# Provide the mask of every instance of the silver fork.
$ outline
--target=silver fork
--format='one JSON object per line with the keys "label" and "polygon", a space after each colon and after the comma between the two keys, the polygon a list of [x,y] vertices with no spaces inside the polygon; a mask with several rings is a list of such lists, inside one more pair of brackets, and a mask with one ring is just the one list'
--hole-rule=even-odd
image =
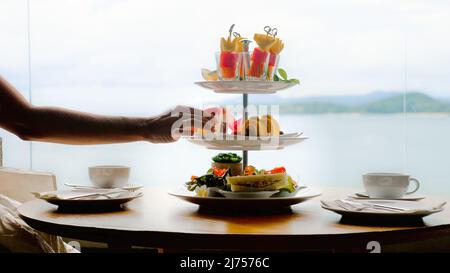
{"label": "silver fork", "polygon": [[125,190],[122,190],[118,191],[114,191],[103,193],[94,193],[78,196],[70,198],[67,198],[67,200],[74,200],[82,198],[91,197],[98,197],[103,196],[109,199],[111,199],[113,198],[108,195],[114,194],[128,192]]}
{"label": "silver fork", "polygon": [[340,207],[346,210],[358,210],[355,207],[345,203],[340,200],[336,200],[335,203],[336,204]]}
{"label": "silver fork", "polygon": [[381,206],[374,205],[370,204],[363,204],[346,200],[339,200],[335,201],[338,202],[342,205],[343,204],[347,205],[356,211],[361,211],[365,209],[370,208],[377,210],[381,210],[393,212],[397,212],[404,211],[399,209]]}

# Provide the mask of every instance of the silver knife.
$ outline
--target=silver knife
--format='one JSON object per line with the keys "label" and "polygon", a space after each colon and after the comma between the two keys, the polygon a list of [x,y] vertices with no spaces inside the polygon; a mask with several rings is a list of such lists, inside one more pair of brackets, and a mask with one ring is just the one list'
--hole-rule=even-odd
{"label": "silver knife", "polygon": [[346,199],[345,199],[341,201],[350,204],[364,206],[376,209],[383,209],[393,211],[406,211],[410,209],[406,209],[393,206],[388,206],[377,204],[369,203],[365,202],[361,202],[353,201]]}

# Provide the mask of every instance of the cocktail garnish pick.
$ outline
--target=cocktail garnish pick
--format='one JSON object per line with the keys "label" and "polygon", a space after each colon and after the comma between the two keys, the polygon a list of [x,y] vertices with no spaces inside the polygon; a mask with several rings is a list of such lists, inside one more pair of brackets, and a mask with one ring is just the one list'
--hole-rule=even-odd
{"label": "cocktail garnish pick", "polygon": [[273,28],[269,26],[265,26],[264,28],[264,32],[265,31],[267,36],[271,36],[275,38],[277,35],[277,28]]}
{"label": "cocktail garnish pick", "polygon": [[230,26],[229,33],[229,37],[233,36],[232,35],[235,24],[233,24]]}
{"label": "cocktail garnish pick", "polygon": [[273,38],[272,35],[272,28],[269,26],[265,26],[264,28],[264,32],[266,32],[266,35],[262,34],[255,34],[254,37],[255,42],[258,44],[259,49],[260,49],[263,51],[268,51],[272,46],[275,42],[274,36]]}
{"label": "cocktail garnish pick", "polygon": [[272,28],[269,26],[265,26],[264,28],[264,32],[265,31],[267,36],[269,36],[271,34]]}
{"label": "cocktail garnish pick", "polygon": [[271,33],[271,35],[275,38],[277,35],[277,28],[272,28]]}

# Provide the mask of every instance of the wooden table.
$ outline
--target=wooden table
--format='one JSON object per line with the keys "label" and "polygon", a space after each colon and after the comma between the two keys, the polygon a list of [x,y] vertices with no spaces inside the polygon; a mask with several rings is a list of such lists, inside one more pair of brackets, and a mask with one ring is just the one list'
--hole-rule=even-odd
{"label": "wooden table", "polygon": [[[355,191],[330,188],[323,189],[323,195],[312,200],[293,206],[291,210],[263,215],[245,213],[233,214],[222,212],[205,212],[195,205],[185,202],[167,194],[166,190],[159,188],[145,188],[143,197],[129,203],[124,210],[116,212],[92,213],[63,213],[57,211],[57,207],[40,200],[31,201],[19,207],[19,214],[29,225],[38,230],[52,234],[76,239],[103,242],[113,245],[147,246],[163,249],[181,250],[206,249],[265,251],[342,251],[367,252],[366,246],[369,241],[376,241],[380,243],[383,251],[411,250],[416,251],[450,251],[450,243],[444,243],[450,236],[450,209],[446,209],[442,212],[429,216],[418,222],[396,224],[364,223],[341,221],[341,216],[321,208],[319,200],[330,200],[346,196]],[[442,201],[442,198],[427,198],[428,201]]]}

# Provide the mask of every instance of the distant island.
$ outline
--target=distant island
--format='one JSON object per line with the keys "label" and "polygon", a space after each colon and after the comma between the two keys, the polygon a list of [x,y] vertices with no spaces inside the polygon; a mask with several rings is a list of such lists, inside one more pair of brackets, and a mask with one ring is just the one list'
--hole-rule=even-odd
{"label": "distant island", "polygon": [[[378,91],[363,95],[322,96],[298,98],[281,98],[277,95],[269,96],[252,96],[249,104],[270,105],[276,104],[280,105],[280,112],[283,114],[316,114],[339,113],[355,113],[378,114],[386,114],[403,113],[404,109],[404,95],[400,92],[393,92]],[[409,113],[450,113],[450,99],[439,98],[435,98],[421,92],[408,92],[406,95],[406,111]],[[219,103],[223,105],[239,104],[240,99],[232,99]]]}
{"label": "distant island", "polygon": [[[280,107],[280,112],[290,114],[310,114],[333,113],[356,113],[381,114],[402,113],[404,110],[404,97],[402,93],[388,97],[359,104],[347,104],[322,101],[308,101],[297,103],[283,103]],[[405,108],[408,113],[450,113],[450,102],[439,100],[425,94],[418,92],[415,92],[406,94]]]}

